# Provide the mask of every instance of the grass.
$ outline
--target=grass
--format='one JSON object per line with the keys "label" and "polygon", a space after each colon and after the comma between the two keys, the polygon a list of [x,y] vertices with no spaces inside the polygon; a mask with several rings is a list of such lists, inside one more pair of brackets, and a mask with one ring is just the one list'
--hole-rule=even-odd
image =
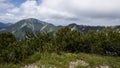
{"label": "grass", "polygon": [[0,68],[19,68],[21,66],[18,64],[14,64],[10,63],[8,64],[0,64]]}
{"label": "grass", "polygon": [[116,57],[104,56],[97,55],[91,54],[93,55],[89,54],[86,54],[82,53],[77,55],[81,56],[79,57],[81,58],[90,64],[90,67],[95,68],[96,66],[103,65],[108,65],[112,68],[119,68],[120,66],[120,57]]}
{"label": "grass", "polygon": [[50,68],[48,67],[55,68],[53,67],[60,68],[67,68],[69,67],[69,63],[72,61],[81,60],[83,60],[87,63],[89,63],[89,66],[81,66],[80,64],[75,68],[95,68],[97,66],[103,65],[107,65],[111,67],[112,68],[119,68],[120,66],[120,57],[117,57],[103,56],[91,54],[79,53],[81,54],[66,53],[61,53],[61,55],[59,55],[55,53],[37,53],[33,55],[26,59],[21,63],[16,65],[14,64],[7,64],[1,65],[2,67],[0,68],[19,68],[21,64],[23,66],[29,64],[33,64],[33,63],[40,67],[41,68],[41,67]]}

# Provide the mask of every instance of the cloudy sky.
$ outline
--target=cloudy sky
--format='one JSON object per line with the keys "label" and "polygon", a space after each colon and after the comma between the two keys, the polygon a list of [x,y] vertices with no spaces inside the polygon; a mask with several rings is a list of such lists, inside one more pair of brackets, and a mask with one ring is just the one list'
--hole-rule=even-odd
{"label": "cloudy sky", "polygon": [[55,24],[56,25],[66,25],[70,23],[75,23],[85,25],[107,25],[105,26],[112,25],[120,25],[120,0],[0,0],[0,22],[4,22],[7,23],[9,22],[14,23],[22,19],[29,18],[34,18],[51,23]]}

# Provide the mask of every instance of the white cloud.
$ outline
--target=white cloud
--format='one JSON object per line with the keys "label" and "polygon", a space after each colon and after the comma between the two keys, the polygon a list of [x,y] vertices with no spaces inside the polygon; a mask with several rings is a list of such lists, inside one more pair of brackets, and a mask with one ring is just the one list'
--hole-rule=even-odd
{"label": "white cloud", "polygon": [[11,13],[15,14],[20,12],[20,9],[18,8],[13,8],[12,10],[10,9],[11,10],[7,10]]}
{"label": "white cloud", "polygon": [[[120,4],[120,0],[42,0],[40,4],[35,0],[28,0],[22,4],[21,5],[18,9],[18,7],[13,7],[13,8],[8,10],[8,13],[12,14],[13,16],[14,14],[13,18],[10,19],[14,21],[15,21],[25,18],[30,18],[30,17],[39,19],[45,21],[51,22],[57,24],[63,24],[63,23],[66,24],[73,22],[78,22],[76,23],[81,24],[98,25],[114,25],[119,24],[120,26],[120,6],[119,8]],[[6,19],[8,19],[10,18],[6,16]],[[17,17],[18,18],[14,20],[15,17]],[[0,2],[2,2],[1,0]],[[60,23],[61,21],[62,23]],[[56,23],[57,22],[59,23]]]}

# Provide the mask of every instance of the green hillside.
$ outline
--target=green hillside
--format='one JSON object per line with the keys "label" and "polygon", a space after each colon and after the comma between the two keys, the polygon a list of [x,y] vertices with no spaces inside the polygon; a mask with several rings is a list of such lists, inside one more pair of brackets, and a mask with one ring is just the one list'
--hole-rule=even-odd
{"label": "green hillside", "polygon": [[51,24],[43,22],[39,20],[31,18],[27,19],[25,19],[18,22],[8,27],[3,28],[1,29],[0,38],[0,68],[119,68],[120,66],[120,27],[118,26],[100,27],[102,26],[86,26],[74,24],[71,24],[67,26],[55,26]]}
{"label": "green hillside", "polygon": [[0,67],[3,68],[44,68],[68,68],[119,68],[120,66],[120,34],[119,30],[115,28],[103,29],[103,30],[98,32],[94,31],[89,31],[86,33],[81,32],[77,30],[72,30],[72,29],[68,27],[64,27],[60,29],[54,34],[55,35],[45,32],[40,32],[36,34],[35,34],[32,32],[26,32],[24,36],[24,39],[18,40],[17,39],[14,34],[13,34],[9,32],[0,33]]}

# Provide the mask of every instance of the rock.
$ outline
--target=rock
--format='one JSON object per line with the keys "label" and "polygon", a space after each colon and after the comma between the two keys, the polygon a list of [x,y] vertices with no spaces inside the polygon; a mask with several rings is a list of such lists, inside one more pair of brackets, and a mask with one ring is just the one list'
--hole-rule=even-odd
{"label": "rock", "polygon": [[96,68],[111,68],[107,65],[99,65],[101,66],[97,66]]}
{"label": "rock", "polygon": [[80,65],[81,66],[86,66],[90,65],[86,62],[82,60],[77,60],[75,61],[71,61],[69,64],[69,68],[74,68]]}
{"label": "rock", "polygon": [[26,65],[23,67],[20,68],[38,68],[38,66],[34,64],[29,64],[31,65]]}

